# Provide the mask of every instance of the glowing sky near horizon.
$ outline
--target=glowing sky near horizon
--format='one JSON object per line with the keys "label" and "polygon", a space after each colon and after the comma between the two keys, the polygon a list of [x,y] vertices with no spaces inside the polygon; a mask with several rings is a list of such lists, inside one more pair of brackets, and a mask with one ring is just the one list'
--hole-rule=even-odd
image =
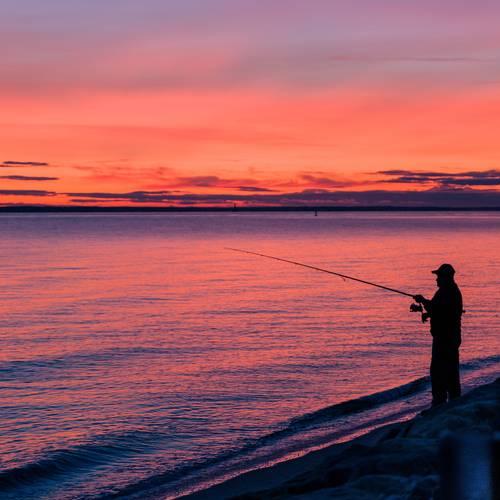
{"label": "glowing sky near horizon", "polygon": [[[311,0],[252,2],[244,0],[143,0],[74,1],[2,0],[0,22],[0,203],[191,204],[293,204],[310,203],[320,191],[324,204],[382,203],[388,195],[372,198],[374,192],[398,193],[403,203],[406,191],[467,194],[477,204],[499,204],[500,42],[498,2],[361,0],[356,2]],[[428,202],[428,198],[412,198],[411,204]]]}

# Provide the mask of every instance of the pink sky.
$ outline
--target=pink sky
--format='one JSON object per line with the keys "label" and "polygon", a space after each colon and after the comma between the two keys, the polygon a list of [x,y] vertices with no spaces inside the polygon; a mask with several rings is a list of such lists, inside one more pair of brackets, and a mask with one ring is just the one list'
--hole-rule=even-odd
{"label": "pink sky", "polygon": [[[432,191],[432,200],[449,200],[452,191],[470,204],[500,205],[497,134],[500,123],[500,38],[496,24],[500,8],[495,2],[425,1],[412,4],[383,0],[351,2],[325,1],[272,1],[256,6],[254,1],[204,1],[78,1],[16,2],[7,0],[0,23],[2,62],[0,76],[0,203],[191,204],[283,204],[312,202],[310,190],[320,190],[323,204],[380,203],[392,192]],[[430,203],[427,193],[420,200],[409,194],[410,204]],[[389,192],[374,200],[373,191]]]}

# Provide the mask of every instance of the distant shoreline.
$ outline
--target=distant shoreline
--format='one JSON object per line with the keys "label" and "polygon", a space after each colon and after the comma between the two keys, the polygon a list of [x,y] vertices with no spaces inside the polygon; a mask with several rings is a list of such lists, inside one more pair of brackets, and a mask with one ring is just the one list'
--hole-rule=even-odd
{"label": "distant shoreline", "polygon": [[71,206],[48,206],[26,205],[0,206],[0,214],[5,213],[96,213],[100,212],[107,213],[129,212],[134,213],[160,212],[169,213],[181,212],[186,213],[199,213],[216,212],[227,213],[238,212],[242,213],[249,212],[345,212],[453,212],[457,211],[476,212],[500,212],[500,207],[450,207],[428,206],[417,207],[395,206],[298,206],[278,206],[240,207],[165,207],[151,206],[147,207],[123,206],[83,206],[79,205]]}

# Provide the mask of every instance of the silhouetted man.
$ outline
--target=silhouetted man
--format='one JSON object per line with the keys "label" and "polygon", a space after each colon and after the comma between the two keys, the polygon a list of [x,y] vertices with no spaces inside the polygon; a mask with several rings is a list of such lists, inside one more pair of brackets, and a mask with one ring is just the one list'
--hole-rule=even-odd
{"label": "silhouetted man", "polygon": [[447,398],[451,400],[460,396],[461,392],[459,373],[459,347],[461,343],[461,318],[463,311],[462,295],[454,279],[455,269],[449,264],[442,264],[437,270],[431,271],[438,276],[436,280],[438,289],[433,298],[429,300],[420,295],[414,297],[415,301],[422,304],[426,312],[423,315],[423,321],[430,317],[430,331],[433,338],[432,349],[432,358],[430,370],[432,389],[432,406],[436,406],[446,402]]}

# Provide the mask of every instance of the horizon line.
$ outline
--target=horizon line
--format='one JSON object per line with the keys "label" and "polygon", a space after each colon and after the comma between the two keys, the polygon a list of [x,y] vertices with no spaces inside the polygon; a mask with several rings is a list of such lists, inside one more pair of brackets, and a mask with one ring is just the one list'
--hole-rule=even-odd
{"label": "horizon line", "polygon": [[67,206],[45,205],[9,205],[0,207],[0,213],[37,213],[78,212],[83,213],[90,212],[267,212],[345,212],[349,211],[356,212],[396,211],[407,212],[418,212],[439,211],[443,212],[458,211],[500,211],[500,206],[487,207],[483,206],[476,207],[452,206],[408,206],[392,205],[340,206],[273,206],[241,207],[235,206],[231,207],[209,206],[202,207],[154,206],[127,206],[75,205]]}

